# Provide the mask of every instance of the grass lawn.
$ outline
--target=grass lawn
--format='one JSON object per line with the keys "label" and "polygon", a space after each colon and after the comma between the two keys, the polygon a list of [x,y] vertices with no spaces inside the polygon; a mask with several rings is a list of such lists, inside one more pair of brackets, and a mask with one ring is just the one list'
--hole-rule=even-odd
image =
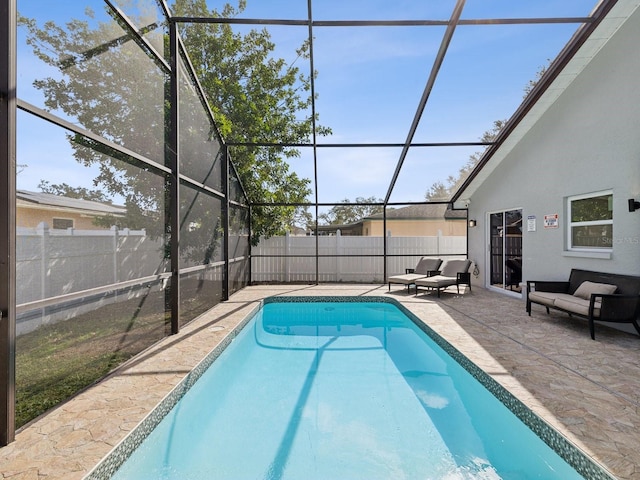
{"label": "grass lawn", "polygon": [[[44,325],[37,330],[20,336],[16,340],[16,428],[20,427],[99,380],[127,360],[158,341],[168,333],[169,312],[165,312],[165,291],[155,291],[139,297],[106,305],[68,320],[52,324]],[[200,283],[196,290],[190,290],[186,281],[182,289],[181,315],[183,323],[194,318],[220,301],[201,293],[205,291]]]}

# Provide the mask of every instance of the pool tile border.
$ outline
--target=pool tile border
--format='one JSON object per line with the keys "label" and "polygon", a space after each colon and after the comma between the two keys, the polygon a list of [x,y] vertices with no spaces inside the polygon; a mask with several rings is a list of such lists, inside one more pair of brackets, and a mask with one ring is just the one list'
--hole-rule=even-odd
{"label": "pool tile border", "polygon": [[388,303],[397,307],[440,347],[476,379],[553,450],[587,480],[617,480],[608,471],[583,452],[563,435],[537,415],[512,394],[431,328],[406,307],[395,299],[381,296],[271,296],[265,298],[199,363],[130,433],[85,476],[83,480],[109,480],[120,467],[210,366],[265,304],[274,303],[304,303],[327,302],[360,303]]}

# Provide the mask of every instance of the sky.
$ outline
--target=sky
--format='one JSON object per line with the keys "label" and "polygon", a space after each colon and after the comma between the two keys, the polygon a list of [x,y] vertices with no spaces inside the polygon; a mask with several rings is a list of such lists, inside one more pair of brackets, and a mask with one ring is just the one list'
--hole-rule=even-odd
{"label": "sky", "polygon": [[[320,124],[333,130],[331,137],[318,137],[317,162],[317,197],[319,202],[329,203],[368,197],[384,198],[401,155],[401,148],[324,148],[321,144],[404,143],[407,139],[445,30],[444,26],[396,27],[317,27],[313,30],[316,106]],[[496,120],[507,120],[523,100],[525,87],[558,53],[579,26],[575,24],[500,25],[464,25],[456,29],[413,138],[414,143],[477,142]],[[41,180],[90,187],[96,170],[79,169],[58,129],[21,112],[19,116],[18,163],[25,166],[19,169],[18,189],[35,190]],[[482,146],[410,148],[390,197],[390,202],[412,202],[424,200],[426,191],[435,183],[456,175],[472,154],[481,151]],[[313,20],[402,20],[423,19],[448,20],[455,0],[313,0]],[[584,17],[596,6],[597,0],[542,0],[530,1],[494,0],[467,0],[462,15],[463,19],[564,17]],[[33,79],[55,74],[35,59],[19,33],[18,78],[18,97],[41,108],[43,96],[33,85]],[[307,18],[307,0],[247,0],[247,8],[238,18],[258,18],[303,20]],[[276,45],[274,55],[296,63],[303,73],[309,73],[309,64],[296,58],[295,52],[309,32],[306,26],[254,26],[267,29]],[[56,9],[56,2],[20,0],[17,5],[21,14],[63,22],[82,15],[82,9]],[[302,148],[300,158],[290,160],[290,168],[304,178],[315,178],[312,148]],[[94,8],[100,21],[105,13],[100,0],[87,0],[81,4]],[[27,141],[32,135],[19,135],[36,130],[41,142]],[[223,2],[208,0],[210,8],[220,8]],[[117,3],[127,12],[131,2],[123,0]],[[247,26],[235,26],[237,32],[247,31]]]}

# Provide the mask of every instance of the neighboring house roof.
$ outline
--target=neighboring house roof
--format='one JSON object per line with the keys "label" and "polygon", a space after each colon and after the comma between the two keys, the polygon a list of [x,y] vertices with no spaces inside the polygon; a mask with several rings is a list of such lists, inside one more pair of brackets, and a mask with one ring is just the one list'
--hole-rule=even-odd
{"label": "neighboring house roof", "polygon": [[17,190],[16,195],[19,206],[31,205],[46,209],[54,209],[60,211],[64,211],[90,215],[107,215],[124,216],[126,213],[126,207],[99,202],[73,198],[51,194],[21,190]]}
{"label": "neighboring house roof", "polygon": [[293,227],[289,233],[291,234],[289,235],[306,235],[307,231],[303,228],[297,226],[293,226]]}
{"label": "neighboring house roof", "polygon": [[[421,204],[398,208],[388,207],[386,215],[387,221],[393,220],[466,220],[467,216],[466,209],[453,210],[449,204]],[[318,225],[318,231],[332,232],[336,230],[340,230],[344,231],[357,229],[362,227],[364,221],[383,221],[383,213],[377,213],[364,218],[354,223],[344,224]]]}
{"label": "neighboring house roof", "polygon": [[[618,0],[599,23],[584,25],[549,67],[521,105],[498,135],[495,144],[487,149],[475,169],[452,198],[456,207],[468,205],[468,200],[478,188],[501,163],[519,142],[585,68],[602,48],[639,6],[638,0]],[[603,2],[597,8],[610,8],[611,2]]]}
{"label": "neighboring house roof", "polygon": [[355,228],[363,223],[361,219],[360,221],[348,224],[336,224],[322,225],[318,225],[318,229],[324,230],[345,229],[350,229]]}
{"label": "neighboring house roof", "polygon": [[[425,204],[411,205],[400,208],[388,207],[386,214],[387,220],[455,220],[459,219],[466,220],[467,216],[467,209],[452,209],[449,204],[433,204]],[[332,231],[338,229],[353,229],[362,225],[364,221],[383,221],[383,214],[381,212],[364,218],[356,222],[348,224],[319,225],[317,230],[328,231]]]}
{"label": "neighboring house roof", "polygon": [[[422,204],[420,205],[412,205],[400,208],[388,208],[386,214],[387,220],[392,219],[413,220],[436,219],[443,219],[447,220],[456,219],[466,219],[467,214],[466,210],[452,210],[448,204]],[[378,213],[365,218],[364,220],[382,220],[384,214]]]}

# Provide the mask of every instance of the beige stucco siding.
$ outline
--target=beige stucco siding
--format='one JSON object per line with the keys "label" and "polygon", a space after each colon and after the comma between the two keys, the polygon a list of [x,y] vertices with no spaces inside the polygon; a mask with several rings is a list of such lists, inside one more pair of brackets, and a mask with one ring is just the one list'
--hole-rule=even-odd
{"label": "beige stucco siding", "polygon": [[71,211],[64,209],[53,209],[28,206],[17,204],[16,223],[17,227],[36,228],[41,222],[45,222],[50,228],[53,228],[53,218],[65,219],[69,219],[73,220],[73,228],[81,230],[102,230],[104,227],[93,225],[93,216],[84,215],[80,213]]}
{"label": "beige stucco siding", "polygon": [[[387,231],[393,236],[403,237],[410,236],[437,236],[439,231],[443,236],[466,236],[466,219],[449,220],[435,219],[421,219],[411,220],[405,219],[401,220],[387,219]],[[363,223],[363,236],[383,236],[383,222],[380,220],[365,220]]]}

